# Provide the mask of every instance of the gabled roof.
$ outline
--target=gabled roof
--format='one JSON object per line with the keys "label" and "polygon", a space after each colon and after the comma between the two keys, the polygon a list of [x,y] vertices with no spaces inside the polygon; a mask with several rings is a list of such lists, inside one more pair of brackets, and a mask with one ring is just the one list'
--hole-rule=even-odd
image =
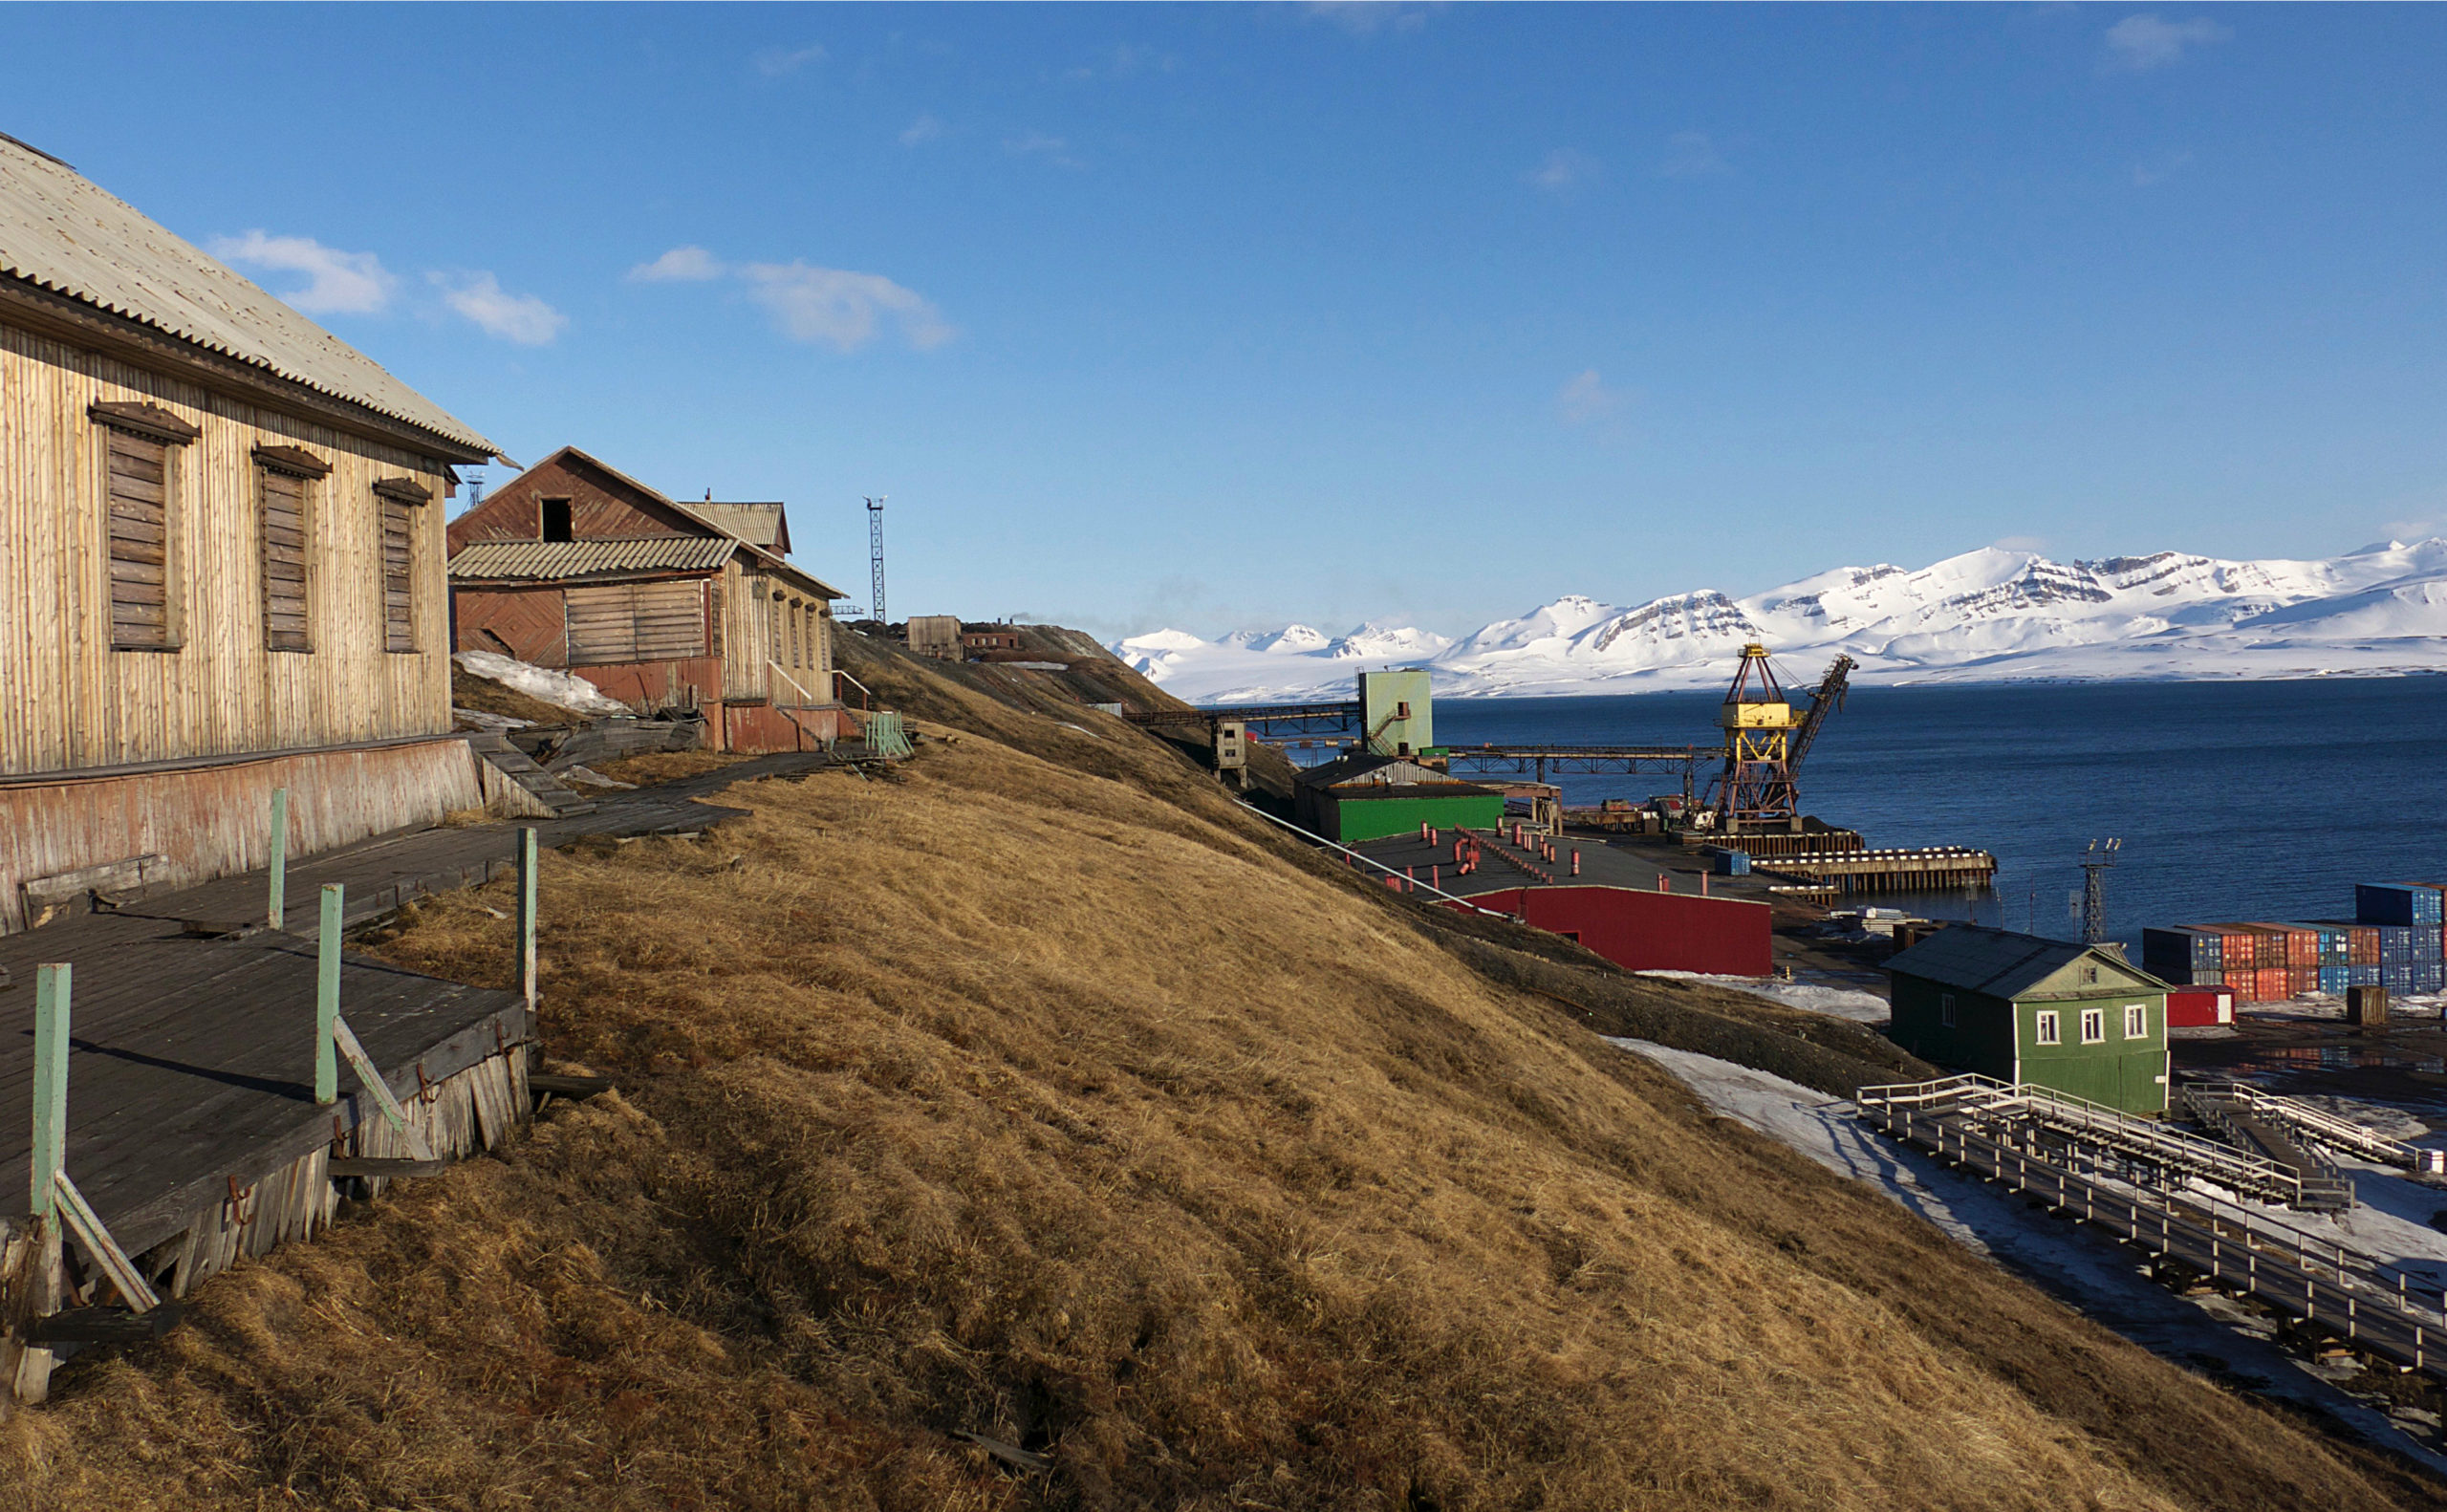
{"label": "gabled roof", "polygon": [[253,366],[473,450],[498,455],[496,445],[288,305],[50,156],[0,135],[0,271]]}
{"label": "gabled roof", "polygon": [[704,501],[690,507],[751,545],[770,549],[787,556],[790,550],[785,506],[782,502],[737,502]]}
{"label": "gabled roof", "polygon": [[721,567],[739,548],[739,542],[720,536],[667,535],[634,539],[595,538],[568,541],[488,539],[469,543],[448,561],[448,574],[452,579],[559,581],[599,575],[615,575],[656,571],[709,571]]}
{"label": "gabled roof", "polygon": [[1296,786],[1353,789],[1363,793],[1375,788],[1432,787],[1439,797],[1494,793],[1493,789],[1478,787],[1404,758],[1367,753],[1352,753],[1295,774]]}
{"label": "gabled roof", "polygon": [[2143,988],[2164,991],[2166,985],[2104,948],[1966,924],[1953,924],[1892,958],[1886,965],[1890,972],[2002,999],[2014,999],[2033,992],[2075,962],[2093,961],[2119,979],[2099,983],[2100,992]]}
{"label": "gabled roof", "polygon": [[568,457],[597,470],[722,539],[738,544],[761,570],[785,573],[803,580],[817,595],[830,599],[842,599],[849,595],[788,562],[782,551],[743,537],[706,510],[708,506],[677,501],[574,445],[564,445],[538,464],[539,467]]}

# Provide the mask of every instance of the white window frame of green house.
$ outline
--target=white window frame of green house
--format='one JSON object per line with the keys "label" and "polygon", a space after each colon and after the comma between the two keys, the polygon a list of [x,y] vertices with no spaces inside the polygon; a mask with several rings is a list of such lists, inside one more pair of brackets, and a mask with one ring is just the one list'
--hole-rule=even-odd
{"label": "white window frame of green house", "polygon": [[1958,1023],[1957,1000],[1953,993],[1941,993],[1939,1004],[1941,1026],[1950,1028],[1957,1026]]}
{"label": "white window frame of green house", "polygon": [[2056,1010],[2037,1010],[2034,1020],[2034,1042],[2045,1047],[2061,1044],[2060,1016]]}
{"label": "white window frame of green house", "polygon": [[2086,1045],[2105,1043],[2106,1037],[2104,1008],[2085,1008],[2080,1014],[2081,1042]]}
{"label": "white window frame of green house", "polygon": [[2128,1039],[2146,1039],[2149,1033],[2146,1007],[2143,1004],[2126,1004],[2124,1011],[2124,1036]]}

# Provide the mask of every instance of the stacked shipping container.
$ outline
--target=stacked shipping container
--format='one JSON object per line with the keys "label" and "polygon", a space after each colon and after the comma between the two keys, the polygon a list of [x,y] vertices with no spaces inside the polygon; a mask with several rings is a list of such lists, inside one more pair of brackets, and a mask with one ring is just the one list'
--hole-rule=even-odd
{"label": "stacked shipping container", "polygon": [[2316,992],[2339,996],[2352,986],[2383,985],[2395,995],[2447,992],[2447,883],[2386,883],[2356,885],[2356,919],[2297,923],[2236,922],[2146,929],[2143,934],[2143,969],[2171,983],[2230,988],[2237,1003],[2278,1001]]}

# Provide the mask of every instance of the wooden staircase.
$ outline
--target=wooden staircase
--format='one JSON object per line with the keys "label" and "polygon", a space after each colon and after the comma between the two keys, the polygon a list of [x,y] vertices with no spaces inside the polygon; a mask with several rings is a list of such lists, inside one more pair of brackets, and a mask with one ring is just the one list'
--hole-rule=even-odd
{"label": "wooden staircase", "polygon": [[549,810],[554,818],[594,812],[597,805],[565,785],[499,733],[469,735],[469,744],[481,759]]}

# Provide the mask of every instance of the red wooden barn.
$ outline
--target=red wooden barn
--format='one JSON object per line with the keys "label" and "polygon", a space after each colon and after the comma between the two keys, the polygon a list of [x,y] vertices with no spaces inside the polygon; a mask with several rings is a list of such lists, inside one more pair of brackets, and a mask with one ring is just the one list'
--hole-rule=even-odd
{"label": "red wooden barn", "polygon": [[780,505],[681,504],[574,447],[565,447],[498,489],[447,528],[455,650],[495,652],[584,677],[607,694],[648,713],[681,709],[704,713],[709,745],[729,752],[801,749],[858,730],[835,692],[830,637],[832,602],[845,595],[787,561],[788,532]]}
{"label": "red wooden barn", "polygon": [[1632,970],[1677,970],[1716,975],[1765,977],[1771,972],[1770,906],[1762,902],[1599,885],[1559,885],[1508,888],[1472,894],[1471,903],[1520,918],[1529,925],[1572,939],[1613,962]]}

